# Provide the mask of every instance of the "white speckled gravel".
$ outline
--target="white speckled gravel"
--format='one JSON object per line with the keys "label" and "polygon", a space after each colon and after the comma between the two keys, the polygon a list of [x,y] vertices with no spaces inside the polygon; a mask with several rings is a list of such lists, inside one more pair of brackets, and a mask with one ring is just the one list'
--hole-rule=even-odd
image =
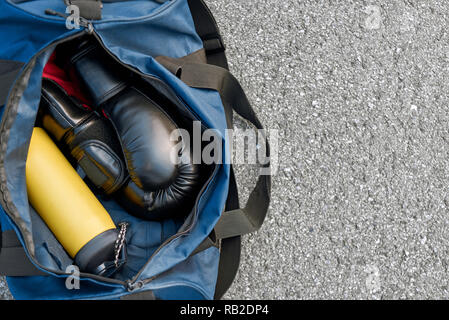
{"label": "white speckled gravel", "polygon": [[[210,7],[216,16],[226,42],[231,70],[242,83],[260,118],[266,127],[281,130],[280,151],[280,170],[273,180],[271,211],[262,229],[255,234],[244,237],[241,267],[234,285],[226,295],[227,299],[349,299],[449,298],[448,280],[449,226],[449,105],[448,101],[449,47],[449,7],[446,1],[339,1],[250,0],[246,1],[209,0]],[[244,167],[239,167],[240,187],[246,197],[252,180],[247,178]]]}
{"label": "white speckled gravel", "polygon": [[[254,0],[207,0],[221,28],[227,47],[231,70],[241,82],[266,128],[280,130],[280,170],[273,180],[271,212],[260,232],[244,237],[241,267],[235,282],[224,298],[232,299],[360,299],[449,298],[449,100],[449,5],[443,0],[346,1]],[[243,199],[247,198],[256,170],[238,165],[237,174]],[[0,280],[0,298],[8,297],[5,287]]]}
{"label": "white speckled gravel", "polygon": [[12,297],[8,289],[5,278],[4,277],[0,277],[0,300],[11,300],[12,298]]}

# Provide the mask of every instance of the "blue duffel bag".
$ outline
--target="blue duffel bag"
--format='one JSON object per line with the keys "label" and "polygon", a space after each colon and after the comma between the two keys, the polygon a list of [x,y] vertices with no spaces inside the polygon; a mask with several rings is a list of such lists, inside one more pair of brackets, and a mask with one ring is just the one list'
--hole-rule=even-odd
{"label": "blue duffel bag", "polygon": [[[0,217],[1,229],[0,274],[5,275],[12,295],[17,299],[220,299],[233,281],[239,265],[241,236],[259,229],[267,213],[270,196],[270,175],[261,175],[244,208],[239,206],[237,188],[232,166],[229,162],[230,152],[225,129],[233,127],[232,118],[234,111],[259,129],[263,129],[237,80],[229,73],[223,42],[216,23],[203,0],[131,0],[127,1],[107,0],[73,0],[66,3],[62,0],[0,0],[0,110],[2,118],[0,129]],[[28,202],[25,174],[25,164],[30,140],[40,101],[43,69],[57,46],[86,35],[95,38],[108,55],[146,80],[162,98],[171,101],[191,114],[207,128],[215,129],[223,140],[222,161],[215,165],[201,191],[189,216],[183,220],[169,219],[157,222],[141,220],[128,214],[112,200],[97,193],[98,198],[116,223],[126,220],[129,224],[126,239],[128,255],[126,265],[110,278],[84,273],[79,274],[79,289],[68,290],[65,280],[72,275],[67,269],[73,262]],[[80,19],[71,19],[73,12],[66,8],[79,8]]]}

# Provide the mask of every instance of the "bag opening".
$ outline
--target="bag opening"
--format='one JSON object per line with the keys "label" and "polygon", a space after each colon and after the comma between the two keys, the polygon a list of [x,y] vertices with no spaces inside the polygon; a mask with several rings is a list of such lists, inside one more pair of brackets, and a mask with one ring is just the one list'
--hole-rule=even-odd
{"label": "bag opening", "polygon": [[[12,196],[12,202],[19,212],[21,224],[29,231],[29,237],[23,236],[31,245],[31,254],[41,266],[52,272],[65,273],[67,267],[73,264],[73,261],[44,222],[29,204],[26,194],[25,171],[25,164],[29,142],[39,108],[40,94],[42,76],[50,77],[56,75],[51,72],[49,66],[54,60],[54,53],[64,52],[63,45],[54,48],[50,48],[38,57],[34,66],[30,71],[26,87],[18,104],[17,114],[9,130],[9,137],[5,161],[5,170],[7,174],[7,184]],[[127,263],[120,271],[113,275],[113,279],[124,281],[133,279],[163,243],[180,232],[187,230],[196,221],[194,209],[186,219],[177,218],[164,220],[159,222],[142,220],[127,213],[115,200],[92,187],[92,190],[108,212],[115,223],[127,222],[129,226],[126,236],[128,259]],[[159,79],[146,78],[141,80],[146,92],[155,102],[164,107],[166,112],[186,120],[180,127],[185,126],[188,131],[187,123],[197,120],[191,111],[177,100],[174,92],[163,92]],[[205,168],[202,178],[203,190],[210,181],[215,167],[210,165]],[[65,90],[76,96],[80,90],[67,84]]]}

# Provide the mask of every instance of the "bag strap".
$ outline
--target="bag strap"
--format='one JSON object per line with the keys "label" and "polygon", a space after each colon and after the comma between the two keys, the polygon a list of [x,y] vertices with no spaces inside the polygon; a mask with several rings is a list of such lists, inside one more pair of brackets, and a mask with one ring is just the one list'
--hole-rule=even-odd
{"label": "bag strap", "polygon": [[101,0],[64,0],[64,2],[67,6],[72,5],[78,6],[79,10],[80,16],[88,20],[100,20],[102,17],[102,9],[103,5]]}
{"label": "bag strap", "polygon": [[[235,237],[227,238],[220,241],[221,246],[220,249],[220,256],[218,274],[214,299],[221,299],[231,286],[235,278],[240,265],[241,245],[241,236],[237,236]],[[225,208],[226,211],[237,209],[240,207],[239,202],[237,185],[233,168],[231,164],[230,180],[228,196]],[[231,120],[229,127],[233,126]]]}
{"label": "bag strap", "polygon": [[1,232],[0,237],[0,275],[9,276],[28,276],[47,275],[35,267],[32,263],[27,256],[23,247],[14,230],[9,230]]}
{"label": "bag strap", "polygon": [[224,239],[221,241],[220,256],[218,274],[215,291],[214,299],[218,300],[222,299],[223,296],[228,290],[232,284],[235,278],[240,265],[241,247],[241,235],[236,237]]}
{"label": "bag strap", "polygon": [[[250,104],[242,88],[236,78],[227,70],[217,66],[206,64],[186,62],[182,59],[178,59],[165,57],[159,57],[155,59],[164,65],[168,61],[173,72],[173,65],[176,61],[180,62],[175,73],[183,82],[192,87],[211,89],[219,92],[227,114],[232,110],[251,123],[258,129],[263,129],[262,125]],[[263,223],[267,213],[270,201],[271,185],[271,175],[259,175],[258,179],[254,188],[249,197],[245,207],[224,212],[222,216],[215,227],[215,234],[218,239],[224,239],[253,232],[259,229]],[[269,159],[270,153],[268,141],[265,137],[267,156]],[[269,167],[268,163],[265,167]]]}
{"label": "bag strap", "polygon": [[197,34],[199,35],[203,42],[203,46],[206,52],[207,59],[207,63],[228,69],[228,64],[225,52],[225,46],[216,21],[210,10],[205,3],[204,0],[188,0],[188,4],[191,12]]}
{"label": "bag strap", "polygon": [[5,105],[7,97],[12,84],[15,80],[19,73],[24,63],[16,61],[10,60],[0,60],[0,106]]}

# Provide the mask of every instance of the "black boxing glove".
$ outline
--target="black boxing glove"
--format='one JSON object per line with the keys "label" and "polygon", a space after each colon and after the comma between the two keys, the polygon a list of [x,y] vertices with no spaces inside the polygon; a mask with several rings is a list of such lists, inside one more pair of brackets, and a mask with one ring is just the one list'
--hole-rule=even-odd
{"label": "black boxing glove", "polygon": [[110,194],[120,189],[128,176],[121,154],[121,147],[111,124],[96,113],[87,109],[75,100],[66,94],[65,90],[52,80],[43,79],[42,86],[42,96],[39,114],[42,127],[61,145],[71,154],[89,179],[95,186],[103,190],[106,194]]}
{"label": "black boxing glove", "polygon": [[128,78],[130,74],[107,56],[101,48],[88,42],[80,44],[79,53],[71,58],[77,78],[83,83],[90,95],[96,107],[102,109],[114,126],[119,137],[124,153],[128,171],[132,180],[138,187],[146,192],[153,192],[170,186],[179,174],[179,166],[174,163],[171,158],[171,152],[178,142],[170,140],[170,134],[178,128],[174,121],[155,103],[138,89],[131,84]]}
{"label": "black boxing glove", "polygon": [[191,155],[189,150],[183,149],[180,154],[185,160],[177,166],[178,174],[169,186],[149,192],[145,192],[134,183],[127,172],[123,154],[118,137],[113,127],[108,120],[89,110],[67,95],[64,89],[51,80],[43,79],[42,86],[42,97],[39,112],[39,120],[43,128],[61,145],[67,150],[81,167],[90,181],[97,187],[107,194],[111,194],[129,213],[148,220],[156,220],[188,214],[191,209],[198,190],[198,166],[190,165]]}

